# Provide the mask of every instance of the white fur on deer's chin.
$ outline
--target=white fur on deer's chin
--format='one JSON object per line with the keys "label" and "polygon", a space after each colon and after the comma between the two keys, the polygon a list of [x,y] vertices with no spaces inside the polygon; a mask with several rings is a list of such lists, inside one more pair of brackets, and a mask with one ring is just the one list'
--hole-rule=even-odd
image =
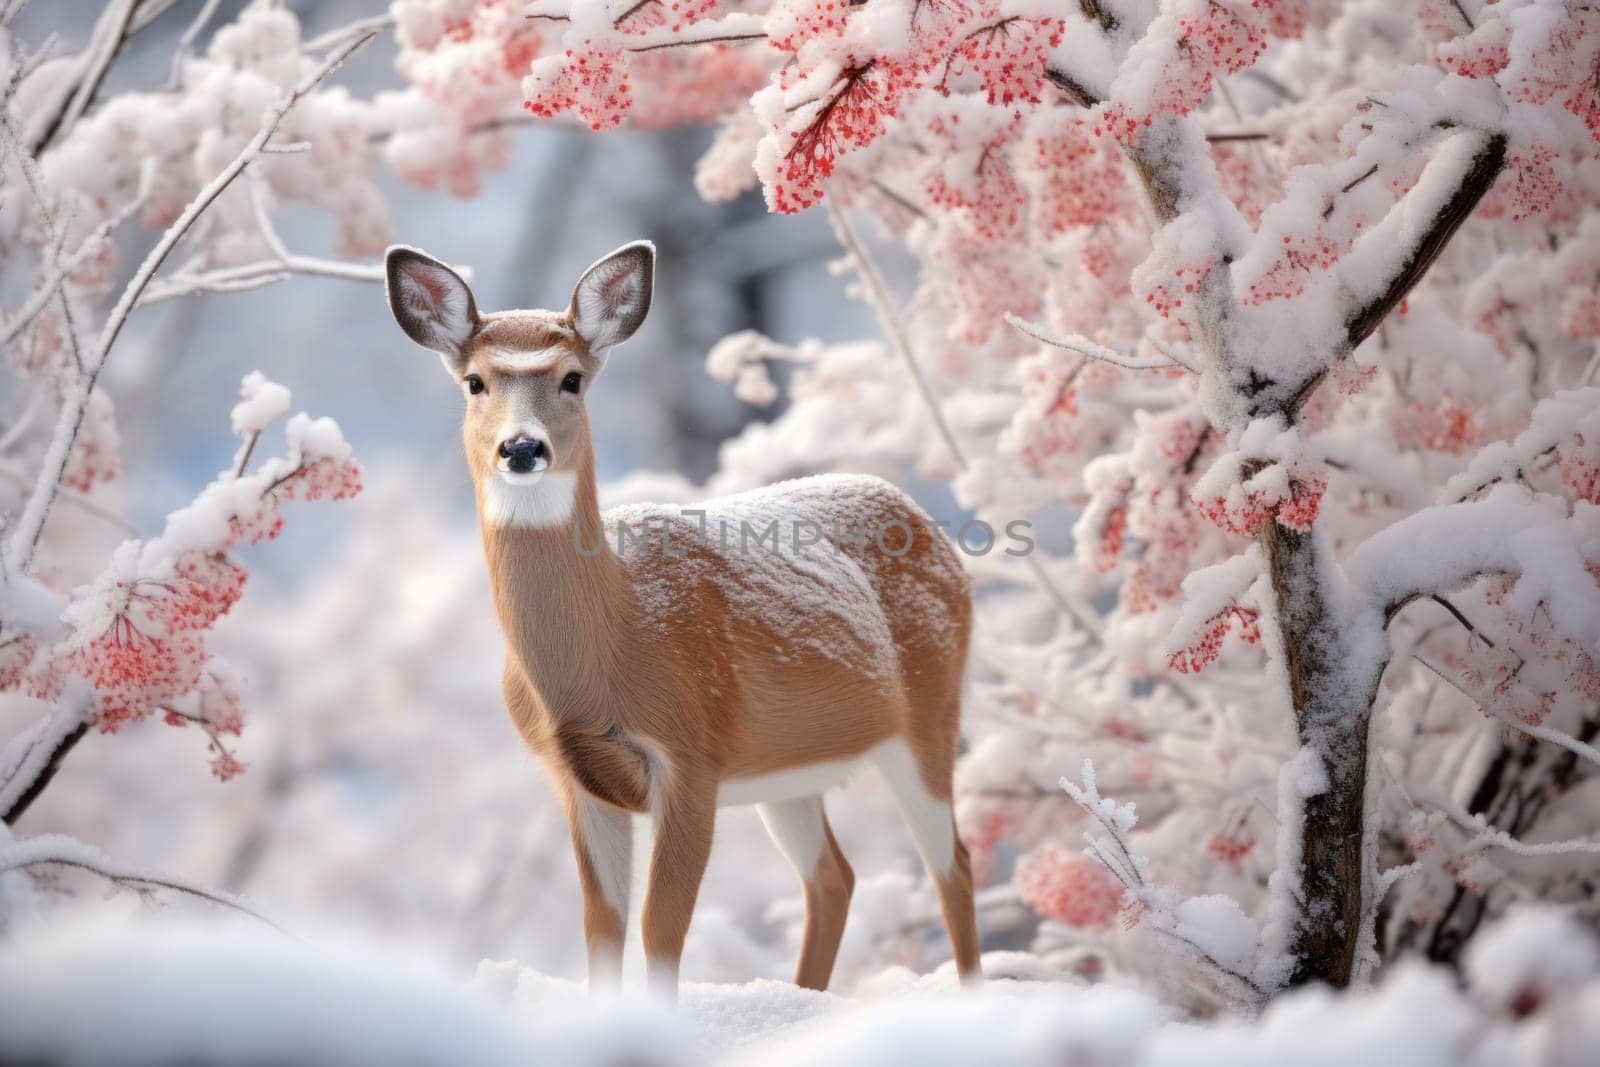
{"label": "white fur on deer's chin", "polygon": [[488,478],[484,484],[482,509],[484,520],[494,526],[545,528],[564,525],[571,521],[577,486],[576,474],[572,472],[552,472],[543,469],[522,474],[502,472]]}

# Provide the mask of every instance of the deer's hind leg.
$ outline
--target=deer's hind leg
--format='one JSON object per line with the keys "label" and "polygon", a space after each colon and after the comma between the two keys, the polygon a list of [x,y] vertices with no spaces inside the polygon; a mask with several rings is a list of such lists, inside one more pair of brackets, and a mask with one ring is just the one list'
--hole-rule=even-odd
{"label": "deer's hind leg", "polygon": [[950,776],[947,770],[941,777],[942,792],[929,787],[915,757],[903,744],[884,747],[876,762],[891,791],[936,888],[944,923],[949,936],[958,973],[963,985],[977,985],[982,979],[975,917],[974,884],[969,852],[957,834],[949,792]]}
{"label": "deer's hind leg", "polygon": [[842,938],[854,885],[854,874],[832,834],[820,795],[760,804],[757,809],[773,840],[803,881],[805,912],[801,949],[794,980],[800,987],[822,990],[827,987]]}

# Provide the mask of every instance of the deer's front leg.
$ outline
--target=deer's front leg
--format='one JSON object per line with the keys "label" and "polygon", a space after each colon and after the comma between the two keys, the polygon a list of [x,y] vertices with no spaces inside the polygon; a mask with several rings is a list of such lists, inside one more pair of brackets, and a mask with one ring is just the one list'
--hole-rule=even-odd
{"label": "deer's front leg", "polygon": [[632,822],[629,813],[595,799],[573,783],[562,790],[584,899],[584,922],[590,990],[615,990],[619,987],[632,875]]}
{"label": "deer's front leg", "polygon": [[676,999],[680,957],[711,848],[715,819],[715,788],[676,783],[664,791],[655,811],[655,832],[642,915],[642,932],[651,992],[670,1000]]}

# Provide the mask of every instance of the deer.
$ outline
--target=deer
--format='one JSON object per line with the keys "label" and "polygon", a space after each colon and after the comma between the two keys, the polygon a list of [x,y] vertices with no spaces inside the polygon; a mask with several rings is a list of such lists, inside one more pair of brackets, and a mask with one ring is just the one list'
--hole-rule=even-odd
{"label": "deer", "polygon": [[951,543],[910,497],[884,479],[861,475],[820,475],[714,499],[696,508],[644,504],[601,512],[586,403],[611,352],[637,332],[651,305],[655,270],[654,245],[638,240],[601,257],[582,273],[564,311],[514,310],[480,314],[466,281],[446,264],[410,247],[393,246],[386,255],[387,296],[393,316],[409,339],[437,354],[465,397],[463,436],[494,607],[507,645],[501,688],[511,720],[552,781],[567,819],[579,877],[590,991],[619,989],[633,874],[633,816],[646,815],[654,823],[640,921],[649,990],[675,1001],[682,951],[711,848],[718,807],[752,804],[803,886],[804,916],[795,983],[826,989],[844,931],[855,876],[827,821],[822,795],[868,765],[882,774],[934,885],[961,983],[981,981],[971,861],[956,829],[951,794],[972,609],[969,579]]}

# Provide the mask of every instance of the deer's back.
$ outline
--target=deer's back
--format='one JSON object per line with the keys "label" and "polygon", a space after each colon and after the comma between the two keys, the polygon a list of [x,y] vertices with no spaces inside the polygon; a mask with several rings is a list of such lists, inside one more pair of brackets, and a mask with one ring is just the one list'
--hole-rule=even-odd
{"label": "deer's back", "polygon": [[837,752],[843,730],[846,747],[861,750],[906,731],[914,709],[908,682],[964,661],[970,618],[969,581],[951,545],[909,497],[885,480],[856,474],[804,478],[688,506],[635,505],[607,512],[606,525],[617,546],[633,580],[643,630],[704,700],[724,709],[712,718],[724,724],[727,773],[753,774],[809,762],[823,744]]}

